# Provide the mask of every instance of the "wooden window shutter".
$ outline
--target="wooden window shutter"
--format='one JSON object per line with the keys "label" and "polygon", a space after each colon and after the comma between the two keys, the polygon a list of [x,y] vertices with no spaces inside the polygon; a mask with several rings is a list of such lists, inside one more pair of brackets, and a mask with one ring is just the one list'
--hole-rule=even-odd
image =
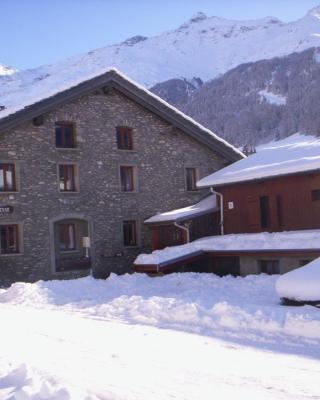
{"label": "wooden window shutter", "polygon": [[257,196],[248,196],[248,201],[247,199],[248,205],[248,227],[249,231],[256,232],[260,230],[260,204],[259,197]]}

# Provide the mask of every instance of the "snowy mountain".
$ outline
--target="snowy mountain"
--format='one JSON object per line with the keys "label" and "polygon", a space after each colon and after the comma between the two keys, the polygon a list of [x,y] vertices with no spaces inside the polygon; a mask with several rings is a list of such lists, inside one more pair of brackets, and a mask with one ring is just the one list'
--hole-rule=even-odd
{"label": "snowy mountain", "polygon": [[0,77],[6,75],[11,75],[16,72],[13,68],[6,65],[0,63]]}
{"label": "snowy mountain", "polygon": [[0,106],[2,106],[1,117],[43,98],[47,97],[89,78],[104,72],[112,66],[117,68],[131,78],[148,87],[168,79],[184,77],[189,80],[196,76],[205,81],[217,77],[240,64],[290,54],[315,46],[320,46],[320,6],[309,11],[306,16],[295,22],[284,23],[273,17],[268,17],[259,20],[241,21],[228,20],[216,17],[207,17],[204,13],[199,13],[177,29],[154,37],[135,36],[121,43],[109,46],[67,59],[57,63],[23,71],[13,74],[0,76]]}
{"label": "snowy mountain", "polygon": [[151,90],[224,138],[235,145],[254,144],[264,143],[270,140],[284,138],[298,132],[320,135],[320,112],[319,108],[320,88],[320,48],[312,48],[301,52],[282,57],[250,63],[240,65],[214,80],[205,83],[200,87],[191,89],[185,85],[185,80],[172,79],[154,86]]}

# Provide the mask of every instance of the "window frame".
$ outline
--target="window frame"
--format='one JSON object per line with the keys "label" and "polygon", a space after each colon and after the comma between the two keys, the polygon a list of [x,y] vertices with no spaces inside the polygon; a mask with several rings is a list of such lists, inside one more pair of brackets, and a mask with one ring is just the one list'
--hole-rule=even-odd
{"label": "window frame", "polygon": [[[60,193],[77,193],[79,192],[78,171],[78,165],[74,163],[66,163],[60,162],[62,163],[58,163],[57,169],[58,181],[58,188]],[[67,182],[68,178],[67,177],[66,170],[71,167],[72,167],[72,180],[71,178],[72,185],[72,189],[68,190],[67,188],[66,190]],[[60,184],[61,184],[60,177],[60,170],[62,167],[64,171],[63,173],[64,181],[63,179],[64,185],[64,189],[61,189]]]}
{"label": "window frame", "polygon": [[[123,246],[127,248],[130,247],[138,247],[139,245],[138,225],[138,221],[133,219],[122,220],[122,232],[123,242]],[[127,242],[126,241],[126,226],[132,227],[133,229],[131,233],[132,234],[133,232],[134,242],[134,243]]]}
{"label": "window frame", "polygon": [[[55,147],[58,149],[76,149],[77,147],[76,132],[76,127],[74,122],[70,121],[56,121],[55,124]],[[66,128],[71,126],[72,128],[72,146],[67,146],[66,143],[67,142],[66,137]],[[62,144],[60,145],[57,144],[57,128],[60,127],[61,131],[61,140]]]}
{"label": "window frame", "polygon": [[[196,185],[196,183],[199,179],[199,168],[197,167],[196,167],[189,166],[185,167],[185,190],[188,192],[198,192],[199,190],[199,189]],[[189,187],[189,180],[188,171],[192,171],[192,176],[193,174],[192,181],[192,185],[193,186]]]}
{"label": "window frame", "polygon": [[[22,246],[21,229],[19,224],[17,223],[1,223],[0,226],[0,256],[10,256],[21,255],[22,253]],[[14,227],[14,233],[16,244],[16,250],[14,251],[3,252],[2,249],[2,242],[1,231],[4,227],[6,229],[5,238],[6,242],[9,238],[10,241],[10,234],[8,231],[10,227]]]}
{"label": "window frame", "polygon": [[[268,275],[276,275],[280,274],[280,263],[279,259],[259,259],[258,262],[260,273],[264,273]],[[268,268],[271,267],[266,264],[268,263],[272,263],[271,270],[272,268],[272,272],[268,271]],[[264,267],[263,264],[265,264],[266,271],[263,271]],[[275,268],[277,268],[277,272],[273,272],[275,271]]]}
{"label": "window frame", "polygon": [[133,143],[133,128],[125,126],[117,126],[116,129],[116,133],[117,149],[120,150],[130,151],[134,150]]}
{"label": "window frame", "polygon": [[[138,182],[137,167],[138,166],[134,165],[121,164],[119,167],[120,192],[124,193],[134,193],[138,192]],[[132,185],[130,190],[124,188],[125,186],[123,182],[123,175],[122,171],[124,170],[128,170],[129,168],[131,172],[131,179]]]}
{"label": "window frame", "polygon": [[[76,227],[75,223],[69,222],[71,223],[59,223],[58,225],[59,235],[58,240],[59,238],[59,253],[64,254],[69,253],[78,252],[77,243]],[[61,229],[62,225],[64,227],[68,227],[72,226],[72,233],[74,246],[73,248],[61,249],[60,245],[61,241],[60,239],[61,237]]]}
{"label": "window frame", "polygon": [[320,199],[320,189],[312,189],[311,192],[311,200],[312,202],[319,201]]}
{"label": "window frame", "polygon": [[[16,164],[15,162],[5,161],[1,161],[0,164],[0,170],[2,169],[3,171],[3,178],[4,188],[2,191],[0,188],[0,194],[3,193],[15,193],[18,191],[17,186],[17,177]],[[9,190],[6,176],[6,172],[8,171],[8,166],[12,166],[13,168],[12,175],[13,186],[11,190],[10,188]],[[4,167],[2,168],[1,167],[2,165]]]}

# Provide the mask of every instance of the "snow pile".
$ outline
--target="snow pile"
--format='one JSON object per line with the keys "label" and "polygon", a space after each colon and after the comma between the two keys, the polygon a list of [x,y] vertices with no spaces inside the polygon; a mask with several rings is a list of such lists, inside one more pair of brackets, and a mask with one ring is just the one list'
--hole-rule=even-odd
{"label": "snow pile", "polygon": [[137,274],[120,276],[113,275],[106,281],[84,278],[80,280],[40,282],[33,284],[18,283],[6,290],[0,290],[1,336],[0,373],[0,400],[132,400],[143,399],[166,400],[173,397],[178,400],[211,399],[268,400],[279,399],[288,400],[317,399],[319,394],[320,320],[319,310],[313,307],[282,307],[274,287],[276,276],[251,276],[246,278],[218,277],[212,274],[174,274],[160,278],[151,278],[144,275]]}
{"label": "snow pile", "polygon": [[320,301],[320,258],[317,259],[302,267],[298,269],[289,272],[285,274],[279,278],[276,284],[276,289],[280,297],[283,298],[299,301]]}
{"label": "snow pile", "polygon": [[305,172],[320,169],[320,139],[316,137],[296,134],[277,142],[272,142],[266,145],[259,147],[257,153],[247,158],[234,163],[204,178],[197,182],[198,187],[218,186],[221,185],[248,181],[281,175],[291,174],[299,172]]}
{"label": "snow pile", "polygon": [[209,196],[197,203],[193,205],[179,209],[173,210],[156,215],[144,221],[146,223],[150,223],[150,224],[154,223],[169,222],[182,220],[199,215],[207,213],[217,210],[217,202],[216,195],[209,195]]}
{"label": "snow pile", "polygon": [[268,103],[272,105],[283,106],[281,105],[286,105],[287,99],[286,97],[281,95],[282,94],[276,94],[271,92],[267,90],[262,90],[257,93],[261,96],[260,97],[261,101],[265,100]]}
{"label": "snow pile", "polygon": [[149,254],[140,254],[135,261],[135,265],[159,265],[197,252],[214,251],[228,251],[273,250],[289,250],[320,249],[320,230],[302,230],[295,231],[268,233],[267,232],[247,234],[231,234],[220,236],[211,236],[194,241],[184,245],[169,247],[162,250],[156,250]]}
{"label": "snow pile", "polygon": [[262,275],[240,278],[228,277],[220,278],[212,274],[174,274],[159,278],[153,278],[140,274],[119,276],[113,275],[106,281],[96,280],[89,277],[76,280],[40,282],[35,284],[19,283],[12,285],[9,289],[0,291],[0,304],[10,304],[80,313],[104,320],[118,320],[128,323],[135,323],[204,334],[217,337],[227,337],[242,341],[253,340],[263,344],[273,340],[294,343],[296,334],[302,338],[320,340],[320,315],[318,311],[310,307],[303,309],[279,307],[279,298],[274,288],[277,277]]}

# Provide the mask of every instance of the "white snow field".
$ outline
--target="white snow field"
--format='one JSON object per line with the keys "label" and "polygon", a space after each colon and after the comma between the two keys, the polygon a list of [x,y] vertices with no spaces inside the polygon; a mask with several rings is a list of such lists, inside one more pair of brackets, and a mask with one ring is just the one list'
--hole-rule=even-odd
{"label": "white snow field", "polygon": [[310,306],[293,308],[281,306],[274,288],[277,277],[264,275],[241,278],[228,277],[220,278],[212,274],[172,274],[158,279],[139,274],[119,276],[112,275],[106,282],[89,277],[76,280],[40,282],[34,284],[16,283],[6,290],[0,290],[1,339],[0,364],[0,400],[158,400],[179,399],[188,400],[235,399],[244,400],[320,399],[320,310]]}

